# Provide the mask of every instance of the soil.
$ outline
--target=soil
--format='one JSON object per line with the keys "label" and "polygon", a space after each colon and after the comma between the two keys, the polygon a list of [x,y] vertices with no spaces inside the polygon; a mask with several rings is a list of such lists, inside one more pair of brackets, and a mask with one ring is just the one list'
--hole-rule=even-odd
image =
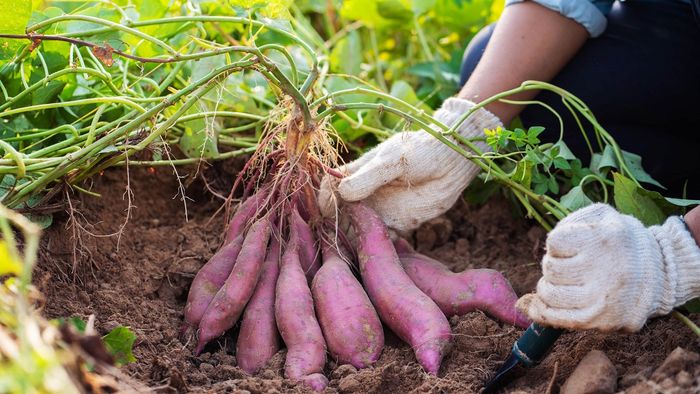
{"label": "soil", "polygon": [[[113,169],[94,179],[91,188],[103,197],[72,196],[73,215],[56,213],[53,226],[45,232],[35,282],[48,299],[44,310],[48,317],[88,316],[94,313],[98,332],[105,333],[119,325],[129,326],[138,337],[134,350],[137,361],[122,368],[127,374],[160,392],[306,392],[283,378],[284,351],[280,351],[265,370],[253,378],[237,368],[233,349],[236,331],[210,345],[200,357],[193,357],[193,343],[182,343],[177,339],[188,289],[196,272],[222,243],[223,215],[215,215],[222,202],[206,189],[227,190],[238,163],[229,162],[206,169],[207,186],[192,176],[198,169],[179,169],[182,186],[169,168],[141,169]],[[328,363],[326,372],[331,382],[325,392],[360,393],[408,392],[451,393],[478,392],[506,356],[521,330],[493,321],[479,311],[450,319],[454,336],[454,348],[444,361],[438,377],[424,373],[415,360],[411,348],[387,331],[387,347],[374,367],[358,371],[351,367]],[[700,365],[695,357],[672,365],[672,374],[655,372],[677,346],[694,352],[700,343],[689,329],[671,317],[655,318],[638,334],[565,333],[547,358],[505,388],[507,392],[556,393],[581,359],[592,349],[603,350],[617,369],[618,389],[633,392],[661,392],[668,386],[684,392],[700,389]],[[540,274],[538,262],[543,252],[545,231],[517,216],[508,200],[497,198],[482,206],[471,207],[461,203],[444,216],[425,225],[413,235],[419,249],[457,270],[488,266],[503,272],[519,295],[532,291]],[[127,180],[132,192],[133,205],[127,222]],[[700,325],[700,315],[691,318]],[[188,198],[183,203],[181,188]]]}

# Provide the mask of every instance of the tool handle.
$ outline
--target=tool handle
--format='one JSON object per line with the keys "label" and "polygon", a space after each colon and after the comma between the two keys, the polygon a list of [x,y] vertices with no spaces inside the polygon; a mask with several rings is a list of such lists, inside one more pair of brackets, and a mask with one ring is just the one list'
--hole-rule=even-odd
{"label": "tool handle", "polygon": [[563,330],[554,328],[545,327],[533,322],[528,328],[522,336],[516,342],[513,346],[512,351],[513,355],[519,359],[525,366],[531,366],[541,361],[558,338],[562,334]]}

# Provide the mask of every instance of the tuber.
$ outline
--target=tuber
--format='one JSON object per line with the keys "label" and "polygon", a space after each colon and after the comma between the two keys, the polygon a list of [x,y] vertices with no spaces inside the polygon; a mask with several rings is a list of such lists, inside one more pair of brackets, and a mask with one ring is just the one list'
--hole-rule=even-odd
{"label": "tuber", "polygon": [[273,237],[264,262],[258,283],[243,315],[236,347],[236,356],[239,367],[248,373],[253,374],[266,364],[269,360],[280,348],[279,335],[275,319],[275,294],[276,284],[279,272],[280,242]]}
{"label": "tuber", "polygon": [[369,207],[361,203],[350,203],[344,206],[356,235],[356,248],[358,255],[361,276],[370,299],[375,306],[381,319],[403,340],[412,346],[419,364],[429,373],[437,374],[441,362],[451,345],[451,332],[449,323],[439,307],[415,285],[404,271],[389,236],[388,229],[379,216]]}
{"label": "tuber", "polygon": [[340,257],[337,249],[326,243],[323,249],[323,263],[313,280],[311,288],[318,318],[330,353],[339,363],[348,363],[358,368],[365,368],[377,361],[384,346],[384,335],[381,323],[373,306],[366,293],[352,272],[347,262]]}

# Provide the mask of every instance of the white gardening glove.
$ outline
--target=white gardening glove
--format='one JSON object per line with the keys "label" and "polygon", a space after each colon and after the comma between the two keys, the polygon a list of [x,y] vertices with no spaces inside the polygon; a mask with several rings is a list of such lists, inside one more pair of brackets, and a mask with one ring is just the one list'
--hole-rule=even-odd
{"label": "white gardening glove", "polygon": [[595,204],[574,212],[559,223],[547,237],[547,250],[542,262],[543,276],[538,283],[536,293],[523,296],[516,305],[535,322],[554,327],[572,329],[597,329],[605,331],[622,330],[633,332],[641,329],[648,317],[668,314],[674,308],[700,295],[700,249],[680,217],[670,217],[663,225],[646,227],[634,217],[622,214],[606,204]]}
{"label": "white gardening glove", "polygon": [[[338,205],[333,192],[337,190],[339,197],[346,201],[356,201],[363,200],[377,212],[388,226],[399,231],[407,231],[417,228],[420,224],[445,212],[453,205],[464,189],[479,172],[479,167],[432,136],[424,131],[398,133],[380,144],[357,160],[339,168],[340,172],[347,176],[339,182],[327,176],[323,180],[318,198],[321,211],[327,216],[333,216]],[[486,128],[492,129],[502,125],[497,117],[485,109],[477,109],[458,129],[458,133],[467,138],[483,136]],[[450,127],[475,104],[467,100],[450,97],[435,114],[435,118]],[[483,151],[489,151],[486,143],[475,143]]]}

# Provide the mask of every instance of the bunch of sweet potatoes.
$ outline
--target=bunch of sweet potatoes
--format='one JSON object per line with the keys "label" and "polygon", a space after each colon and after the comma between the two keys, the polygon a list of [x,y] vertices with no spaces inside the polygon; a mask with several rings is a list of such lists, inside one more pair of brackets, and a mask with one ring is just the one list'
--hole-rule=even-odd
{"label": "bunch of sweet potatoes", "polygon": [[339,363],[347,363],[359,368],[368,367],[378,360],[384,345],[383,323],[414,350],[418,362],[428,373],[437,374],[442,360],[451,346],[451,331],[447,317],[481,310],[502,321],[521,327],[527,326],[528,320],[515,309],[516,294],[502,275],[494,270],[471,270],[454,274],[440,263],[417,253],[403,239],[392,243],[386,226],[374,211],[362,203],[349,203],[342,206],[341,214],[350,224],[352,239],[322,220],[310,205],[314,199],[297,198],[280,210],[269,208],[276,191],[264,189],[241,204],[230,222],[225,244],[197,274],[191,287],[185,311],[185,329],[194,329],[197,337],[196,353],[201,352],[207,343],[225,333],[240,321],[236,355],[239,367],[254,375],[284,344],[286,348],[285,376],[320,391],[329,383],[323,373],[327,353]]}

